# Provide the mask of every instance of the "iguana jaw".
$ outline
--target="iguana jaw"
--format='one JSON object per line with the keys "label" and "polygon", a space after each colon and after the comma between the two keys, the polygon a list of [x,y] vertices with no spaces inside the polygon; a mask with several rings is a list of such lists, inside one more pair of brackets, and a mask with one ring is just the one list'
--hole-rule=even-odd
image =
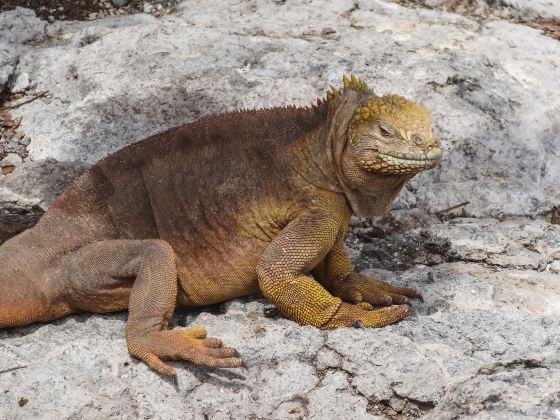
{"label": "iguana jaw", "polygon": [[443,152],[441,148],[436,146],[432,148],[425,153],[413,153],[395,152],[384,150],[379,150],[372,152],[370,157],[366,158],[362,157],[359,161],[359,165],[367,171],[390,174],[414,174],[435,167],[441,160]]}

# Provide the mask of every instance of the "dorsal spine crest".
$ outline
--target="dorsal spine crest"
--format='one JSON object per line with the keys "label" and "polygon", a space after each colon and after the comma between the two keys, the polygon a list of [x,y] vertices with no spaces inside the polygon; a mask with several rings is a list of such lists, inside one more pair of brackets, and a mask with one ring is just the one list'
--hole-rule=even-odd
{"label": "dorsal spine crest", "polygon": [[326,95],[326,102],[329,103],[331,102],[342,93],[347,90],[354,90],[359,92],[368,94],[373,93],[372,91],[366,83],[358,78],[352,73],[349,78],[344,74],[342,78],[343,86],[341,90],[331,85],[329,90]]}

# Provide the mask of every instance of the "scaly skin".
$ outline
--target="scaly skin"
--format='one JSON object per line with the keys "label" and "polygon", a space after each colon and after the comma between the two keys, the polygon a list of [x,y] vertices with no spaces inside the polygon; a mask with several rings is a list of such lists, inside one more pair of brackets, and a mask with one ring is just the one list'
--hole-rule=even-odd
{"label": "scaly skin", "polygon": [[97,163],[73,183],[51,207],[35,227],[6,242],[0,249],[0,327],[11,327],[55,319],[73,313],[130,310],[125,335],[130,353],[164,375],[177,374],[164,360],[175,359],[216,367],[238,367],[242,364],[234,349],[222,347],[220,339],[207,338],[203,327],[169,330],[167,325],[177,305],[191,307],[217,303],[260,290],[288,319],[326,329],[348,326],[381,327],[401,320],[409,314],[408,300],[420,298],[420,294],[412,289],[398,288],[353,272],[343,245],[350,215],[373,216],[383,214],[406,182],[417,172],[436,166],[442,155],[430,114],[423,106],[394,95],[378,97],[360,80],[344,78],[344,89],[331,91],[316,106],[304,108],[291,107],[238,112],[205,119],[164,132],[127,147]]}

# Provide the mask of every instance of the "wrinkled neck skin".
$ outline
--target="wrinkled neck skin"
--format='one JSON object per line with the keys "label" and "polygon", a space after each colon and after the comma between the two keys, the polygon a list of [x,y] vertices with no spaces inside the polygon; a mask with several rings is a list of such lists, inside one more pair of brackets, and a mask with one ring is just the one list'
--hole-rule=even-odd
{"label": "wrinkled neck skin", "polygon": [[321,129],[306,138],[303,150],[303,162],[301,174],[305,181],[318,188],[344,194],[354,214],[360,217],[375,217],[386,213],[390,208],[392,203],[402,188],[415,175],[411,174],[376,174],[362,170],[351,158],[349,153],[345,153],[348,137],[348,127],[356,109],[367,98],[353,90],[342,92],[330,105],[326,120]]}

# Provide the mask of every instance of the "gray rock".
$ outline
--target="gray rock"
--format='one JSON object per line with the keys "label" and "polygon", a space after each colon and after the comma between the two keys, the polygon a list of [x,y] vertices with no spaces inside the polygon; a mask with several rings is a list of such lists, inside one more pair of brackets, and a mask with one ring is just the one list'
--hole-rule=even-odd
{"label": "gray rock", "polygon": [[549,266],[549,270],[554,273],[556,274],[560,274],[560,261],[553,261]]}
{"label": "gray rock", "polygon": [[560,18],[560,0],[503,0],[501,3],[505,5],[511,6],[520,11],[523,16],[530,19],[535,18]]}
{"label": "gray rock", "polygon": [[0,43],[0,92],[6,89],[9,81],[13,74],[16,68],[18,59],[16,54],[10,50]]}
{"label": "gray rock", "polygon": [[446,0],[425,0],[424,3],[426,6],[431,7],[440,7],[445,5]]}
{"label": "gray rock", "polygon": [[129,2],[129,0],[111,0],[111,3],[116,7],[121,7],[126,6]]}
{"label": "gray rock", "polygon": [[368,400],[362,396],[356,395],[349,391],[350,386],[349,375],[342,371],[331,371],[327,372],[320,385],[308,394],[308,406],[309,418],[314,419],[329,419],[340,418],[342,413],[345,418],[364,419],[382,419],[383,417],[373,415],[368,412]]}
{"label": "gray rock", "polygon": [[395,411],[400,412],[405,408],[406,404],[407,404],[405,400],[393,397],[389,400],[389,404]]}
{"label": "gray rock", "polygon": [[72,180],[78,176],[86,169],[87,165],[79,162],[61,162],[50,159],[31,162],[28,160],[18,166],[16,170],[10,174],[2,177],[0,181],[0,208],[15,208],[22,207],[26,209],[30,209],[34,207],[46,208],[69,184]]}
{"label": "gray rock", "polygon": [[448,253],[451,259],[467,261],[476,261],[506,268],[536,269],[553,261],[555,253],[560,251],[560,226],[541,221],[513,220],[501,222],[491,219],[457,219],[447,224],[441,224],[432,227],[433,233],[438,237],[447,239],[451,244],[451,248]]}
{"label": "gray rock", "polygon": [[18,93],[22,92],[26,90],[30,87],[30,83],[29,76],[27,73],[24,72],[17,75],[14,81],[11,85],[9,90],[13,93]]}
{"label": "gray rock", "polygon": [[24,146],[28,146],[30,144],[31,140],[29,136],[25,136],[19,140],[19,143]]}
{"label": "gray rock", "polygon": [[325,347],[320,349],[316,356],[315,367],[320,370],[324,370],[330,368],[336,368],[340,367],[341,363],[341,358],[336,352],[331,349]]}
{"label": "gray rock", "polygon": [[0,45],[4,43],[11,46],[13,48],[20,44],[41,40],[44,36],[44,31],[47,23],[37,18],[33,10],[17,7],[13,10],[0,13]]}
{"label": "gray rock", "polygon": [[22,158],[18,155],[14,153],[8,153],[0,162],[0,167],[13,166],[19,166],[22,162]]}

